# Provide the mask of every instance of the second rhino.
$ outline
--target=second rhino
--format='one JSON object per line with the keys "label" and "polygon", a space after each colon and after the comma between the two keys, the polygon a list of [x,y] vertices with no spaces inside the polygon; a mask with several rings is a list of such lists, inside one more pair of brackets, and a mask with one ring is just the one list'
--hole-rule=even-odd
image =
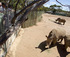
{"label": "second rhino", "polygon": [[58,28],[56,29],[52,29],[49,34],[49,35],[45,37],[47,37],[46,48],[49,48],[52,42],[53,45],[55,45],[57,41],[62,40],[60,41],[61,43],[66,34],[66,31],[63,29]]}

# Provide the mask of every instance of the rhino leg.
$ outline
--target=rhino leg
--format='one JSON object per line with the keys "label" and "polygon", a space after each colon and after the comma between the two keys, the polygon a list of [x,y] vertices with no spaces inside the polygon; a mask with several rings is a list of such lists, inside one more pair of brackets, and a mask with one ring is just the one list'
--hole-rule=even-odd
{"label": "rhino leg", "polygon": [[46,44],[45,48],[49,48],[53,40],[49,40],[51,41],[47,41]]}
{"label": "rhino leg", "polygon": [[54,40],[53,38],[53,45],[55,45],[57,41],[56,37]]}
{"label": "rhino leg", "polygon": [[59,38],[57,41],[61,40],[60,41],[59,43],[61,43],[63,39],[64,38]]}
{"label": "rhino leg", "polygon": [[68,44],[66,40],[65,41],[65,50],[67,50],[68,46]]}
{"label": "rhino leg", "polygon": [[65,50],[67,50],[68,46],[68,45],[65,44]]}
{"label": "rhino leg", "polygon": [[62,37],[60,43],[61,43],[63,39]]}
{"label": "rhino leg", "polygon": [[63,22],[63,26],[65,23],[66,22]]}

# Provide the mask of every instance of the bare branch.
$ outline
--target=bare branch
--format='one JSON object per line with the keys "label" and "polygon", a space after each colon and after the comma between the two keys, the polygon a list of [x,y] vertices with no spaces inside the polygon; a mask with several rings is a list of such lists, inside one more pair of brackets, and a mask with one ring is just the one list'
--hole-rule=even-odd
{"label": "bare branch", "polygon": [[35,1],[34,1],[25,7],[19,12],[14,16],[11,22],[13,24],[14,24],[17,17],[18,16],[24,12],[24,11],[32,6],[34,6],[32,5],[41,1],[42,0],[37,0]]}
{"label": "bare branch", "polygon": [[[42,5],[48,1],[50,0],[43,0],[37,4],[33,4],[31,8],[31,6],[28,8],[26,10],[22,16],[20,17],[23,17],[19,20],[18,20],[17,24],[21,24],[22,22],[23,21],[24,21],[28,13],[32,11],[34,9]],[[10,34],[11,36],[14,31],[10,31],[12,30],[9,28],[5,31],[5,33],[1,35],[3,36],[0,36],[1,41],[0,39],[0,45],[1,45],[6,42],[6,41],[10,36]],[[20,26],[18,25],[14,26],[10,26],[13,28],[17,26]],[[13,29],[16,30],[18,28]]]}
{"label": "bare branch", "polygon": [[70,5],[64,5],[57,0],[56,1],[63,6],[68,7],[69,8],[69,12],[70,10]]}
{"label": "bare branch", "polygon": [[18,0],[16,4],[15,9],[14,15],[16,15],[17,6],[19,2],[19,0]]}
{"label": "bare branch", "polygon": [[63,6],[66,6],[64,5],[57,0],[56,1]]}
{"label": "bare branch", "polygon": [[49,1],[50,0],[45,1],[47,0],[44,0],[38,3],[33,5],[31,8],[27,9],[21,17],[20,20],[17,20],[21,22],[20,23],[24,22],[26,20],[27,14],[31,12],[32,10],[36,9],[41,6],[45,3]]}

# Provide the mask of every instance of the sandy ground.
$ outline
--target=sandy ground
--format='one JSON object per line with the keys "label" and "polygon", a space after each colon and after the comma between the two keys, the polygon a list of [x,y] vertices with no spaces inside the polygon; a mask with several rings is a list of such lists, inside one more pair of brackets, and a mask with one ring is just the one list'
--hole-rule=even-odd
{"label": "sandy ground", "polygon": [[[49,34],[50,31],[54,28],[61,28],[66,30],[67,34],[70,34],[70,17],[59,16],[57,15],[53,15],[45,13],[45,14],[42,15],[43,17],[41,22],[37,23],[37,25],[27,28],[23,29],[25,30],[21,29],[19,34],[17,38],[15,40],[11,47],[9,52],[8,53],[6,57],[70,57],[69,48],[67,52],[63,50],[64,46],[63,48],[63,44],[57,44],[57,45],[52,47],[48,49],[45,48],[47,38],[45,36]],[[59,18],[58,17],[66,19],[66,21],[65,25],[62,25],[54,23],[55,19]]]}

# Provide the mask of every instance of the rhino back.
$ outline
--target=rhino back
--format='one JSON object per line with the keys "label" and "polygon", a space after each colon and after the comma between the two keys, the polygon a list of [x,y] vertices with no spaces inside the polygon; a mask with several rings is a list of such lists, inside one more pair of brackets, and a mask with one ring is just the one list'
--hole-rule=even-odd
{"label": "rhino back", "polygon": [[52,30],[52,34],[54,34],[58,39],[61,35],[63,38],[66,34],[66,31],[64,29],[56,28],[58,29],[54,29]]}

